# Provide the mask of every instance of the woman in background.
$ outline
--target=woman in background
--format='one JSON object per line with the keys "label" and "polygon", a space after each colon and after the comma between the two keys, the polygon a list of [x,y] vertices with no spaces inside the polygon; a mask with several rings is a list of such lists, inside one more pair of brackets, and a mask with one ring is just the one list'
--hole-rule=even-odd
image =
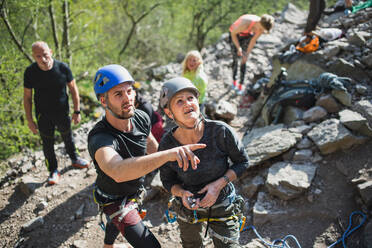
{"label": "woman in background", "polygon": [[[238,94],[242,95],[244,92],[244,80],[246,68],[246,62],[249,55],[253,48],[256,43],[257,39],[264,33],[269,33],[273,26],[274,22],[274,17],[269,15],[265,14],[261,17],[254,15],[246,14],[239,17],[230,27],[230,35],[229,39],[232,51],[233,57],[233,62],[232,66],[233,74],[233,83],[232,88],[238,91]],[[240,73],[240,81],[238,84],[236,79],[238,66],[238,60],[241,56]]]}
{"label": "woman in background", "polygon": [[201,54],[196,50],[191,50],[186,54],[185,58],[182,63],[182,76],[190,80],[196,87],[200,93],[199,100],[200,111],[204,114],[205,114],[205,108],[204,104],[206,96],[206,90],[208,82],[208,79],[204,71],[203,66],[203,62]]}

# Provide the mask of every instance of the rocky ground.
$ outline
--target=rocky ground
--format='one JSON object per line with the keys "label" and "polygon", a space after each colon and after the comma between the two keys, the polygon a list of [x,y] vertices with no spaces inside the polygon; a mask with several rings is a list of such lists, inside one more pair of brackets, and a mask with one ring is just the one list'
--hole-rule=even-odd
{"label": "rocky ground", "polygon": [[[311,178],[310,183],[300,195],[289,200],[283,200],[287,195],[277,195],[268,188],[268,176],[273,165],[283,160],[289,154],[280,154],[264,161],[248,170],[244,177],[234,183],[238,191],[246,200],[245,214],[249,225],[254,224],[259,234],[268,242],[292,234],[297,238],[302,247],[326,248],[340,238],[348,227],[350,214],[354,211],[362,211],[367,217],[367,221],[345,240],[348,247],[372,247],[372,236],[371,207],[364,201],[372,198],[361,195],[360,183],[372,181],[372,159],[369,152],[372,151],[372,140],[363,139],[363,145],[357,145],[319,156],[321,149],[312,144],[310,157],[316,157],[316,172]],[[0,179],[0,247],[101,247],[104,233],[98,225],[99,218],[97,207],[93,201],[92,192],[95,175],[93,165],[86,169],[76,169],[71,166],[61,143],[56,148],[62,179],[58,185],[48,186],[46,182],[48,174],[43,162],[42,151],[32,152],[27,150],[22,154],[18,154],[6,161],[11,167]],[[251,108],[239,108],[242,98],[230,90],[230,57],[225,35],[217,44],[204,49],[205,69],[210,78],[208,89],[208,98],[216,102],[224,100],[236,108],[234,118],[230,123],[242,139],[252,118]],[[291,18],[287,11],[276,17],[278,21],[272,35],[262,37],[253,51],[248,66],[247,80],[251,82],[262,76],[270,77],[271,65],[269,59],[288,43],[299,37],[302,30],[301,23],[288,23]],[[149,192],[145,205],[148,212],[145,222],[159,240],[163,247],[181,247],[177,224],[165,222],[164,213],[169,195],[159,188],[159,182],[154,179],[148,186]],[[157,68],[151,72],[153,79],[148,88],[147,96],[156,107],[160,81],[180,73],[180,64],[170,64],[165,67]],[[86,134],[95,122],[83,124],[75,133],[76,143],[83,157],[89,158],[86,148]],[[251,229],[241,233],[240,243],[242,247],[265,247]],[[352,95],[353,103],[364,99],[371,100],[371,82],[366,80],[356,82],[367,89],[364,96]],[[356,215],[352,220],[355,227],[362,219]],[[123,238],[119,237],[116,243],[123,243],[125,247],[130,247]],[[206,247],[214,247],[208,236],[205,240]],[[363,58],[370,55],[370,51],[361,49]],[[303,126],[316,127],[322,120],[318,121]],[[257,210],[260,206],[269,212],[258,214]],[[302,17],[306,15],[290,10]],[[256,186],[253,191],[251,185]]]}

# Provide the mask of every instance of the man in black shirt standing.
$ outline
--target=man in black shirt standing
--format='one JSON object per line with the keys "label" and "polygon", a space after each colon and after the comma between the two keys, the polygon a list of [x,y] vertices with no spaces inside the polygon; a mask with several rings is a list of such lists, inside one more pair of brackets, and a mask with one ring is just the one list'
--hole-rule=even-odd
{"label": "man in black shirt standing", "polygon": [[108,219],[105,230],[104,248],[112,248],[119,230],[132,246],[137,248],[146,247],[160,247],[159,242],[143,223],[138,209],[137,202],[144,180],[144,176],[169,161],[177,161],[178,166],[186,170],[190,166],[195,170],[200,161],[192,151],[206,147],[204,144],[191,144],[157,152],[158,144],[151,132],[151,122],[149,116],[143,111],[135,108],[135,99],[136,93],[132,86],[134,82],[133,78],[125,68],[119,65],[107,65],[97,71],[94,81],[94,88],[97,98],[105,109],[105,115],[88,134],[88,149],[94,163],[97,174],[94,193],[95,200]]}
{"label": "man in black shirt standing", "polygon": [[[29,129],[35,134],[39,132],[42,140],[42,145],[47,167],[50,173],[48,180],[48,184],[54,184],[58,183],[60,176],[57,166],[57,161],[54,149],[54,132],[56,127],[61,134],[67,153],[71,159],[73,167],[85,168],[89,165],[88,161],[78,156],[72,136],[71,125],[71,120],[69,114],[69,109],[68,96],[66,90],[66,84],[71,92],[74,108],[72,118],[75,125],[81,121],[79,97],[78,89],[69,67],[64,63],[52,58],[52,51],[45,42],[39,41],[32,44],[32,55],[35,62],[26,68],[24,75],[24,107]],[[34,121],[32,111],[32,100],[33,90],[34,92],[35,111],[37,123]]]}

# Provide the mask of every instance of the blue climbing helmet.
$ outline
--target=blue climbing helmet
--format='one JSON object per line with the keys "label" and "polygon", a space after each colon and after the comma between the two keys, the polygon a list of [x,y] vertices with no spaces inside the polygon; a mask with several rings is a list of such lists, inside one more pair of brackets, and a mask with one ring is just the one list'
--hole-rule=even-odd
{"label": "blue climbing helmet", "polygon": [[99,95],[104,93],[108,91],[112,88],[121,83],[128,82],[134,83],[135,82],[130,74],[123,66],[115,64],[111,64],[100,68],[96,73],[95,76],[93,83],[94,83],[94,90],[98,100],[99,100]]}

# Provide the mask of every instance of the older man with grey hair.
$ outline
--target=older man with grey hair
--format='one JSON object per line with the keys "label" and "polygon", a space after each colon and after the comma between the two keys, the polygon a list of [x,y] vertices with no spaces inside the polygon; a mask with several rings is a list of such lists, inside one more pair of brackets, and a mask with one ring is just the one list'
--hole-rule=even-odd
{"label": "older man with grey hair", "polygon": [[[55,135],[54,137],[55,128],[57,128],[61,135],[65,145],[66,150],[71,160],[74,167],[81,168],[85,168],[89,165],[88,161],[79,157],[72,137],[71,124],[71,118],[75,125],[81,121],[80,110],[80,100],[77,86],[70,69],[67,64],[52,58],[52,51],[46,42],[38,41],[32,44],[32,55],[35,61],[34,63],[27,67],[24,73],[24,107],[29,129],[35,134],[39,133],[42,140],[42,145],[47,167],[50,174],[48,180],[48,184],[54,184],[58,183],[60,176],[57,166],[57,161],[54,149]],[[71,94],[74,107],[74,111],[70,119],[69,110],[68,95],[66,91],[66,84]],[[36,123],[34,120],[32,112],[33,99],[35,103],[35,109]]]}

